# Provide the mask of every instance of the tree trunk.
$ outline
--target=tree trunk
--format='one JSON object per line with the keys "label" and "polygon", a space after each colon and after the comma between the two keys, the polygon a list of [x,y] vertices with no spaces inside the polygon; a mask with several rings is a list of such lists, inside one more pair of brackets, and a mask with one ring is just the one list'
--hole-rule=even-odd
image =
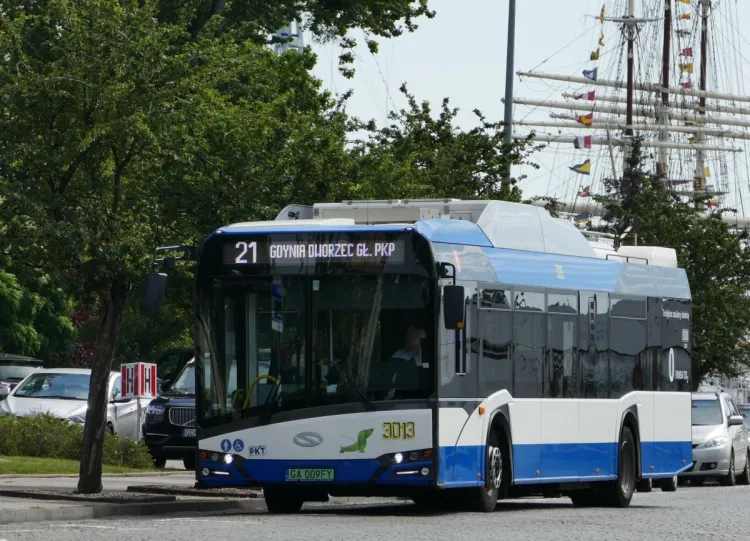
{"label": "tree trunk", "polygon": [[109,376],[116,343],[124,316],[127,301],[131,291],[131,283],[127,280],[115,280],[107,291],[100,295],[99,304],[99,325],[94,347],[94,355],[88,400],[88,412],[84,429],[83,453],[81,460],[77,493],[90,494],[101,492],[103,450],[106,432],[107,407],[109,402],[108,389]]}

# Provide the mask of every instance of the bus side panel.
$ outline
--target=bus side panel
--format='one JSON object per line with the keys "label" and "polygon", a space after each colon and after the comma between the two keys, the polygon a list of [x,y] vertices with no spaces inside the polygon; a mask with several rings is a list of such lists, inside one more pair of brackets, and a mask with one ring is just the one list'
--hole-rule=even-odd
{"label": "bus side panel", "polygon": [[638,397],[640,402],[638,406],[638,415],[640,442],[641,462],[641,474],[647,478],[649,473],[655,473],[652,468],[655,464],[654,459],[655,414],[654,404],[655,396],[654,392],[648,392],[638,391]]}
{"label": "bus side panel", "polygon": [[544,444],[541,450],[541,477],[573,481],[578,479],[582,456],[579,450],[579,399],[543,399],[542,403],[541,432],[544,438]]}
{"label": "bus side panel", "polygon": [[580,446],[578,468],[579,480],[583,481],[611,479],[616,473],[615,469],[617,448],[616,426],[618,421],[619,401],[611,399],[591,399],[579,399],[578,442]]}
{"label": "bus side panel", "polygon": [[649,476],[654,477],[672,476],[688,468],[692,462],[692,421],[691,394],[687,392],[659,392],[654,394],[654,439],[651,463],[654,467],[653,473],[649,471]]}
{"label": "bus side panel", "polygon": [[485,442],[483,436],[483,418],[478,412],[479,402],[466,402],[462,408],[458,403],[453,403],[449,406],[439,408],[439,482],[446,487],[477,486],[483,484],[484,470]]}
{"label": "bus side panel", "polygon": [[538,472],[541,468],[541,461],[543,442],[542,438],[541,425],[542,406],[540,400],[530,399],[516,399],[509,406],[511,433],[513,444],[514,482],[519,483],[531,483],[539,481]]}

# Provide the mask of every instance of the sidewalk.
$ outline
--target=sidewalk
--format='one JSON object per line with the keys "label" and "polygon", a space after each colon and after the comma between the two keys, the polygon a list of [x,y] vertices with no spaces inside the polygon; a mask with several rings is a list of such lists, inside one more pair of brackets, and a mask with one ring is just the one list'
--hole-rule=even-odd
{"label": "sidewalk", "polygon": [[[27,497],[11,497],[17,491],[73,492],[77,485],[78,477],[44,476],[0,476],[0,524],[30,522],[70,520],[71,521],[110,517],[185,513],[190,514],[215,514],[265,512],[266,508],[263,499],[228,498],[174,495],[170,496],[128,492],[128,487],[163,485],[192,489],[195,481],[194,472],[176,472],[167,474],[127,476],[104,476],[102,480],[103,492],[130,498],[127,503],[110,503],[46,499],[36,499],[32,493]],[[49,494],[42,496],[49,498]]]}

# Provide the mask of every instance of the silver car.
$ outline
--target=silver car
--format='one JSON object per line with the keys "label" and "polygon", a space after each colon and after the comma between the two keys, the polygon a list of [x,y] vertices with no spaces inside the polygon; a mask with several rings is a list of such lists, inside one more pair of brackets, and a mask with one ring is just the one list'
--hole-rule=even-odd
{"label": "silver car", "polygon": [[750,465],[748,441],[748,434],[743,418],[731,397],[725,393],[718,391],[714,393],[692,393],[692,429],[693,467],[679,476],[681,481],[689,479],[692,484],[701,484],[706,478],[714,478],[724,486],[732,486],[739,482],[741,484],[750,484]]}
{"label": "silver car", "polygon": [[[43,369],[35,372],[27,377],[13,389],[4,401],[0,402],[0,414],[13,414],[21,417],[45,412],[78,424],[85,424],[90,381],[91,369],[60,369]],[[107,428],[122,437],[135,438],[140,428],[137,424],[137,401],[133,399],[121,399],[121,374],[114,371],[110,373],[108,391],[109,400],[107,412]],[[142,399],[140,403],[142,419],[151,399]]]}

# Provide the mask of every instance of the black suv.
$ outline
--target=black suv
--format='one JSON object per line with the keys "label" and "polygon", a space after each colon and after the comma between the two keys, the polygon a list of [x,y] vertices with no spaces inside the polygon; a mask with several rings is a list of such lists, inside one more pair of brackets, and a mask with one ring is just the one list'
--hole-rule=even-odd
{"label": "black suv", "polygon": [[194,357],[194,349],[191,347],[183,347],[168,350],[160,355],[156,361],[157,367],[157,377],[160,389],[167,389],[181,372],[185,366]]}
{"label": "black suv", "polygon": [[160,395],[149,403],[142,426],[142,433],[157,468],[163,468],[167,460],[182,459],[186,470],[194,470],[197,441],[196,435],[195,390],[195,362],[192,358],[183,368],[173,383],[162,389]]}
{"label": "black suv", "polygon": [[4,353],[0,353],[0,400],[4,400],[16,385],[32,373],[43,368],[43,361],[29,357]]}

